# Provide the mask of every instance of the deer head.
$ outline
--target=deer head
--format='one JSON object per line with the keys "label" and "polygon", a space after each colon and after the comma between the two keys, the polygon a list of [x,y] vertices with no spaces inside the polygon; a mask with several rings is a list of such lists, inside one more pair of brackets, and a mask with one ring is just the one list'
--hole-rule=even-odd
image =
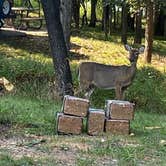
{"label": "deer head", "polygon": [[132,62],[136,63],[138,59],[139,54],[143,53],[144,51],[144,47],[140,47],[139,49],[135,48],[133,48],[130,46],[126,44],[124,47],[125,47],[125,48],[129,53],[129,59],[130,63],[134,63]]}

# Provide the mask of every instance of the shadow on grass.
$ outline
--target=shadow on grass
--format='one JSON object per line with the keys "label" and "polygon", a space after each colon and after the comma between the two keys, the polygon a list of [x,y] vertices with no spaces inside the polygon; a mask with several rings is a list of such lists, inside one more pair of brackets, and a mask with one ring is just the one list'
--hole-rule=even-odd
{"label": "shadow on grass", "polygon": [[69,56],[70,60],[79,60],[77,61],[82,60],[88,60],[89,58],[90,57],[84,54],[81,54],[70,51],[70,55]]}
{"label": "shadow on grass", "polygon": [[[82,38],[86,38],[84,39],[91,38],[99,40],[107,41],[112,42],[119,44],[121,44],[121,35],[120,33],[122,32],[115,32],[110,35],[108,35],[108,39],[107,40],[105,39],[105,35],[103,31],[102,32],[101,27],[93,28],[88,27],[84,27],[81,31],[74,33],[73,32],[73,36],[80,36]],[[156,53],[160,55],[158,56],[164,56],[165,58],[166,54],[166,39],[163,37],[155,37],[154,40],[153,50],[155,54]],[[128,43],[133,43],[134,41],[134,34],[132,33],[128,33]]]}
{"label": "shadow on grass", "polygon": [[154,44],[153,49],[154,53],[156,53],[160,55],[161,56],[166,57],[166,40],[160,39],[158,39],[154,41]]}
{"label": "shadow on grass", "polygon": [[50,55],[50,49],[48,41],[48,37],[42,36],[36,36],[28,35],[24,37],[15,37],[5,38],[1,39],[0,37],[0,44],[5,44],[12,48],[17,49],[21,49],[25,51],[26,51],[31,54],[36,53],[41,53],[47,56]]}
{"label": "shadow on grass", "polygon": [[[9,46],[7,47],[14,48],[16,50],[20,49],[24,51],[28,54],[39,54],[43,55],[47,57],[51,57],[50,54],[51,56],[50,45],[49,47],[48,37],[46,36],[37,36],[27,35],[23,37],[22,36],[18,37],[13,37],[7,38],[7,37],[2,39],[1,37],[0,40],[0,45],[5,44]],[[73,60],[88,59],[88,56],[83,54],[76,53],[72,51],[70,51],[69,54],[70,59]],[[71,50],[78,50],[82,47],[73,43],[71,43]],[[5,52],[0,51],[2,53],[5,55],[6,50],[4,50]],[[23,53],[22,55],[17,53],[19,57],[20,56],[23,56]]]}
{"label": "shadow on grass", "polygon": [[106,40],[104,32],[102,31],[100,27],[94,28],[89,27],[85,27],[83,28],[79,31],[74,32],[73,31],[72,36],[78,36],[82,38],[88,39],[89,37],[89,39],[92,38],[98,40],[104,41],[108,41],[116,43],[120,43],[120,35],[117,33],[113,33],[112,35],[108,35],[108,39]]}

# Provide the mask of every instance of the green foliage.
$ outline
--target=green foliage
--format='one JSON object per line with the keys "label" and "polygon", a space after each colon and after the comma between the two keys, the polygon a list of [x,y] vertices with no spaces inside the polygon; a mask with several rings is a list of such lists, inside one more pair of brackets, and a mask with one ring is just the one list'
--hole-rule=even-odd
{"label": "green foliage", "polygon": [[107,6],[108,5],[113,4],[117,6],[120,6],[122,4],[122,0],[103,0],[103,6]]}
{"label": "green foliage", "polygon": [[11,156],[7,154],[3,154],[1,155],[0,153],[0,165],[9,166],[32,166],[38,164],[40,164],[39,160],[38,162],[32,161],[34,160],[28,157],[23,157],[20,159],[18,159],[16,160],[11,157],[9,157]]}
{"label": "green foliage", "polygon": [[55,129],[55,122],[54,118],[56,112],[60,111],[60,106],[59,104],[49,103],[51,102],[37,100],[30,98],[16,97],[9,96],[5,97],[2,97],[0,101],[0,124],[12,124],[12,125],[16,124],[20,126],[25,127],[26,131],[32,133],[38,133],[47,134],[54,133]]}
{"label": "green foliage", "polygon": [[165,86],[166,82],[166,78],[164,73],[163,76],[160,72],[151,67],[145,67],[143,68],[137,72],[136,78],[133,83],[132,85],[127,92],[127,95],[129,99],[135,103],[137,107],[144,109],[145,111],[152,112],[165,113],[166,111],[165,107],[166,101],[165,94],[166,90]]}
{"label": "green foliage", "polygon": [[77,165],[80,166],[91,166],[95,164],[95,163],[98,164],[94,161],[96,160],[92,158],[80,158],[80,156],[77,160]]}
{"label": "green foliage", "polygon": [[[154,44],[154,51],[152,64],[148,65],[144,64],[144,60],[141,54],[138,61],[138,68],[136,76],[133,83],[126,91],[126,99],[136,104],[135,120],[130,122],[132,135],[128,136],[113,136],[109,134],[105,134],[97,137],[89,137],[84,135],[78,136],[55,136],[55,125],[56,121],[55,114],[61,110],[61,103],[50,96],[52,89],[54,78],[54,71],[49,51],[47,38],[43,36],[29,36],[22,39],[13,38],[0,40],[0,77],[4,76],[14,84],[15,90],[12,94],[8,94],[0,97],[0,130],[6,138],[14,138],[21,135],[24,139],[25,135],[31,136],[33,134],[35,135],[32,139],[22,144],[22,147],[25,143],[26,148],[42,151],[47,157],[40,156],[35,159],[31,157],[23,157],[19,159],[10,156],[12,154],[0,147],[0,165],[59,165],[64,164],[62,160],[56,158],[58,154],[65,157],[71,155],[72,160],[77,165],[133,165],[163,165],[166,163],[165,156],[165,143],[166,127],[166,79],[165,56],[166,48],[164,39],[155,39]],[[81,29],[79,36],[72,36],[72,46],[70,54],[70,61],[73,78],[74,88],[75,91],[79,89],[78,72],[79,63],[83,61],[95,61],[101,63],[115,65],[129,65],[128,53],[120,42],[120,37],[117,33],[109,37],[109,41],[104,41],[104,33],[101,33],[99,28],[94,29],[90,28]],[[91,106],[97,108],[104,108],[105,99],[114,99],[115,95],[114,90],[106,90],[96,89],[91,99]],[[42,141],[36,137],[41,136],[45,138],[47,134],[46,142],[38,146],[33,145]],[[129,42],[132,43],[132,36]]]}

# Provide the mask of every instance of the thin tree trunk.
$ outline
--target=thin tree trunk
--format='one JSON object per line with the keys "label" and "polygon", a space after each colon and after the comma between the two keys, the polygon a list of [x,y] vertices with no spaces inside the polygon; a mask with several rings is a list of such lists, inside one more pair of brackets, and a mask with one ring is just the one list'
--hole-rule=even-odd
{"label": "thin tree trunk", "polygon": [[154,16],[154,35],[160,35],[161,31],[161,30],[158,24],[160,21],[159,17],[160,19],[159,14],[160,16],[159,3],[160,2],[157,2],[155,3]]}
{"label": "thin tree trunk", "polygon": [[120,17],[119,12],[120,8],[118,7],[117,6],[116,17],[116,24],[119,29],[120,21]]}
{"label": "thin tree trunk", "polygon": [[108,40],[109,24],[109,5],[107,5],[103,7],[104,17],[104,30],[105,36],[105,40]]}
{"label": "thin tree trunk", "polygon": [[63,29],[64,36],[66,45],[68,50],[70,50],[70,41],[71,29],[71,25],[72,9],[72,1],[70,0],[60,0],[61,2],[61,9],[60,11],[61,21]]}
{"label": "thin tree trunk", "polygon": [[135,18],[131,16],[130,10],[129,12],[128,10],[127,17],[127,23],[128,29],[134,32],[134,22]]}
{"label": "thin tree trunk", "polygon": [[75,28],[79,29],[79,25],[80,13],[80,0],[72,0],[73,8],[73,16],[75,24]]}
{"label": "thin tree trunk", "polygon": [[95,27],[96,25],[96,10],[97,0],[91,0],[91,17],[89,26],[91,27]]}
{"label": "thin tree trunk", "polygon": [[152,55],[153,39],[153,26],[154,28],[153,19],[153,2],[150,0],[148,0],[147,5],[146,3],[147,7],[147,14],[146,18],[147,24],[146,22],[145,37],[145,60],[147,63],[151,63]]}
{"label": "thin tree trunk", "polygon": [[81,0],[81,4],[84,10],[84,13],[82,17],[82,28],[84,25],[88,25],[87,12],[86,5],[85,4],[85,0]]}
{"label": "thin tree trunk", "polygon": [[109,12],[109,32],[111,36],[112,30],[112,5],[110,3]]}
{"label": "thin tree trunk", "polygon": [[136,16],[136,21],[135,34],[134,43],[137,44],[141,44],[142,36],[142,21],[141,23],[142,17],[142,10],[139,9],[138,13],[137,11],[135,18]]}
{"label": "thin tree trunk", "polygon": [[45,0],[41,0],[46,21],[47,29],[48,29],[49,41],[50,43],[52,56],[55,70],[56,82],[56,88],[57,96],[62,97],[67,94],[72,95],[73,95],[72,82],[72,78],[69,63],[67,56],[67,50],[63,33],[63,30],[62,25],[60,19],[60,0],[48,0],[50,1]]}
{"label": "thin tree trunk", "polygon": [[165,16],[164,23],[164,36],[166,39],[166,18]]}
{"label": "thin tree trunk", "polygon": [[126,0],[124,0],[122,6],[122,31],[121,42],[125,44],[127,43],[127,9]]}
{"label": "thin tree trunk", "polygon": [[113,21],[114,29],[115,31],[116,29],[116,8],[114,4],[113,7],[113,17],[114,23]]}
{"label": "thin tree trunk", "polygon": [[104,8],[103,6],[102,17],[102,23],[101,30],[104,31]]}

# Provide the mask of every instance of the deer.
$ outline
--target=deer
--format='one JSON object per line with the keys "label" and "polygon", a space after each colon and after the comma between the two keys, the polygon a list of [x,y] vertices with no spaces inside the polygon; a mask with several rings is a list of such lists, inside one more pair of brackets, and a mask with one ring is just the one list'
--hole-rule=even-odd
{"label": "deer", "polygon": [[117,101],[118,100],[123,100],[124,98],[124,91],[131,85],[137,70],[137,62],[139,55],[140,54],[144,52],[144,47],[137,48],[133,48],[127,44],[126,43],[125,48],[129,53],[129,58],[130,64],[129,66],[125,65],[117,66],[111,65],[107,65],[94,62],[82,62],[79,67],[79,82],[80,90],[86,92],[85,95],[85,99],[89,99],[93,92],[95,88],[96,87],[102,89],[115,89],[115,93]]}

